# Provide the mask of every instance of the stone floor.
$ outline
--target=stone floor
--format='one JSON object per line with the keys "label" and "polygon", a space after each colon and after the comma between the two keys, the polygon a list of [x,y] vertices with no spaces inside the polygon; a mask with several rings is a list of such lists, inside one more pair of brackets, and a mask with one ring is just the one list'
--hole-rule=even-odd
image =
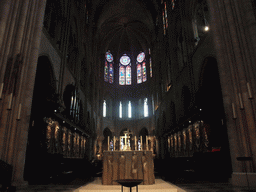
{"label": "stone floor", "polygon": [[[244,187],[236,187],[231,185],[227,183],[213,183],[209,182],[187,183],[175,183],[175,184],[168,182],[164,181],[160,178],[156,180],[156,184],[147,186],[139,185],[139,191],[143,192],[144,191],[151,192],[149,191],[160,192],[165,191],[172,192],[170,191],[185,192],[250,192],[256,192],[256,187],[252,188]],[[32,185],[20,187],[17,188],[16,192],[82,192],[87,191],[91,192],[98,191],[98,192],[102,191],[106,192],[110,191],[114,192],[115,191],[121,191],[121,186],[114,186],[112,189],[111,186],[101,185],[101,179],[100,177],[91,182],[86,183],[81,180],[75,180],[67,184],[59,184],[37,185]],[[129,191],[129,188],[124,188],[124,192]],[[135,191],[135,188],[132,190]]]}

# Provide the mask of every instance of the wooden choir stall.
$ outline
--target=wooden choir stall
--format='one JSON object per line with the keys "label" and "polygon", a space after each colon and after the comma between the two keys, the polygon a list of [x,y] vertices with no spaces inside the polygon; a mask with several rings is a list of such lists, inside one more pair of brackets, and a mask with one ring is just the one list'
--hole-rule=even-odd
{"label": "wooden choir stall", "polygon": [[[128,146],[126,135],[123,149],[110,151],[108,146],[108,151],[103,151],[103,166],[102,185],[118,185],[117,180],[128,179],[141,179],[144,181],[140,184],[149,185],[155,183],[154,168],[153,157],[153,152],[148,150],[131,150],[129,144]],[[136,143],[136,138],[134,142]],[[135,149],[137,149],[136,144]],[[148,146],[145,148],[148,149]]]}

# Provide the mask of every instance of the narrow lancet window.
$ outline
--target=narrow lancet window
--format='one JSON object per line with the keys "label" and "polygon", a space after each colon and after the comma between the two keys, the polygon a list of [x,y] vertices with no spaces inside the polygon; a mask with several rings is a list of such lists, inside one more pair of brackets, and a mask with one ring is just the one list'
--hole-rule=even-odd
{"label": "narrow lancet window", "polygon": [[131,101],[129,101],[128,106],[128,118],[131,118],[132,116],[132,110]]}
{"label": "narrow lancet window", "polygon": [[103,105],[103,117],[106,117],[106,100],[104,100]]}
{"label": "narrow lancet window", "polygon": [[119,84],[122,85],[131,85],[131,61],[130,57],[125,54],[120,58],[119,71]]}
{"label": "narrow lancet window", "polygon": [[120,100],[119,111],[119,117],[122,118],[122,104]]}
{"label": "narrow lancet window", "polygon": [[104,81],[106,82],[113,83],[114,79],[114,75],[113,60],[113,56],[110,52],[109,50],[107,53],[106,51],[105,58],[104,74]]}
{"label": "narrow lancet window", "polygon": [[146,97],[144,100],[144,117],[148,117],[148,101]]}
{"label": "narrow lancet window", "polygon": [[137,83],[139,84],[146,81],[147,80],[146,73],[146,67],[145,54],[146,53],[142,52],[137,56]]}

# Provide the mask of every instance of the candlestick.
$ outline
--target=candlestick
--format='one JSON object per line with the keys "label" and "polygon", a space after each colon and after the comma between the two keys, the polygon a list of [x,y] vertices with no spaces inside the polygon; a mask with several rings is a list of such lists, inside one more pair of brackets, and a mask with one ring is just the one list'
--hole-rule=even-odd
{"label": "candlestick", "polygon": [[110,148],[109,147],[110,137],[108,135],[108,152]]}
{"label": "candlestick", "polygon": [[150,150],[148,148],[148,136],[146,136],[146,150]]}
{"label": "candlestick", "polygon": [[137,147],[136,137],[136,135],[134,139],[135,141],[135,151]]}
{"label": "candlestick", "polygon": [[140,136],[141,148],[142,151],[143,149],[143,147],[142,136]]}
{"label": "candlestick", "polygon": [[115,151],[115,137],[114,135],[113,147],[113,151]]}
{"label": "candlestick", "polygon": [[119,150],[121,150],[121,135],[120,138],[120,145]]}

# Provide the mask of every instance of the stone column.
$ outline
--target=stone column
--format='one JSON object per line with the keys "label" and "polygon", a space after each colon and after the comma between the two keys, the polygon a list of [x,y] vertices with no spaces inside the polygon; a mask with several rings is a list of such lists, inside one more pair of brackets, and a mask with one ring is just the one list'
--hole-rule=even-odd
{"label": "stone column", "polygon": [[[1,64],[0,73],[0,85],[3,81],[5,83],[3,88],[2,99],[0,102],[1,113],[0,132],[0,158],[13,166],[13,185],[20,185],[24,183],[23,177],[25,160],[29,122],[36,69],[44,14],[46,0],[37,0],[33,1],[29,0],[6,0],[1,1],[0,12],[0,31],[1,37],[0,60]],[[17,119],[19,109],[21,112],[19,122]]]}
{"label": "stone column", "polygon": [[[223,100],[226,118],[229,139],[230,151],[233,172],[232,177],[233,184],[241,185],[247,185],[245,170],[251,174],[248,174],[250,185],[255,185],[256,181],[255,167],[256,161],[255,157],[252,161],[242,162],[237,161],[237,157],[253,157],[256,155],[256,147],[255,104],[255,84],[255,64],[256,38],[255,34],[256,28],[254,24],[256,21],[253,13],[251,1],[246,1],[239,0],[235,1],[229,0],[221,0],[217,1],[213,0],[207,0],[211,14],[210,30],[214,39],[217,56],[220,79],[222,90]],[[244,162],[245,167],[242,166]]]}

